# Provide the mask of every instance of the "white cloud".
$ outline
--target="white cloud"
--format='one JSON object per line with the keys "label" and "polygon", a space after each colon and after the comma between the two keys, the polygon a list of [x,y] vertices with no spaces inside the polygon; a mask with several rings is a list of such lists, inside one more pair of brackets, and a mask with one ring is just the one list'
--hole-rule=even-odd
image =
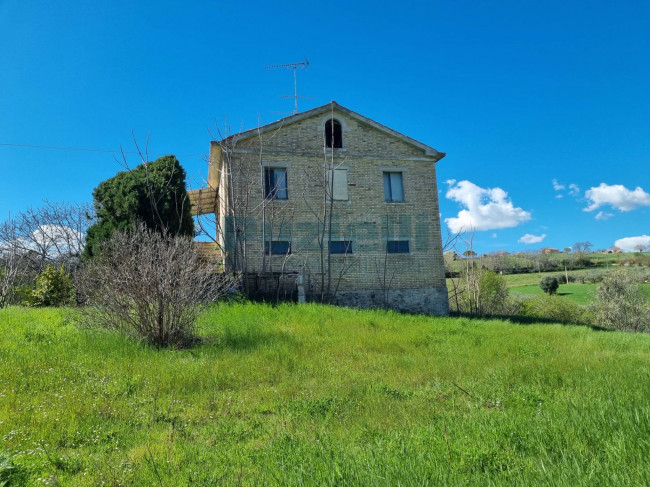
{"label": "white cloud", "polygon": [[642,235],[643,236],[628,237],[616,240],[614,245],[625,251],[638,251],[636,247],[640,245],[644,246],[646,248],[650,248],[650,236]]}
{"label": "white cloud", "polygon": [[35,230],[32,235],[35,241],[42,245],[46,245],[50,244],[55,245],[64,245],[71,241],[82,241],[84,238],[83,234],[71,228],[59,225],[49,224],[44,224]]}
{"label": "white cloud", "polygon": [[604,205],[609,205],[621,211],[630,211],[642,206],[650,206],[650,194],[646,193],[641,187],[637,187],[633,190],[628,189],[622,185],[609,185],[605,183],[601,183],[598,187],[593,187],[586,191],[585,196],[592,203],[583,211],[592,211]]}
{"label": "white cloud", "polygon": [[466,180],[457,183],[453,180],[449,180],[450,187],[446,193],[446,197],[459,203],[467,208],[458,212],[457,217],[444,219],[452,232],[456,233],[474,230],[478,231],[514,227],[531,219],[530,213],[520,208],[514,207],[506,192],[500,188],[482,188]]}
{"label": "white cloud", "polygon": [[[566,191],[567,187],[565,184],[561,183],[556,179],[552,180],[553,189],[558,193],[555,198],[562,199]],[[574,183],[570,183],[568,186],[568,195],[575,197],[579,195],[580,189],[578,185]]]}
{"label": "white cloud", "polygon": [[[85,243],[85,236],[76,230],[69,227],[52,224],[45,224],[40,226],[29,236],[18,238],[12,242],[22,251],[34,251],[43,252],[50,257],[55,257],[67,253],[77,253],[81,251]],[[5,247],[0,250],[5,250],[10,247]]]}
{"label": "white cloud", "polygon": [[496,232],[492,234],[492,238],[497,238],[498,236]]}
{"label": "white cloud", "polygon": [[545,234],[539,235],[539,236],[531,234],[524,234],[518,241],[519,243],[532,244],[539,243],[543,241],[547,235]]}
{"label": "white cloud", "polygon": [[596,220],[606,220],[613,216],[613,214],[611,213],[600,211],[595,217]]}

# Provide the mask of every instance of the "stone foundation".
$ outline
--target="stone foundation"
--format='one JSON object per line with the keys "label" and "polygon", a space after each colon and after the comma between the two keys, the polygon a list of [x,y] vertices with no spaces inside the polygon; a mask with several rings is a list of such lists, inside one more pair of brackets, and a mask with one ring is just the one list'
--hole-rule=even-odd
{"label": "stone foundation", "polygon": [[426,314],[443,316],[449,313],[448,293],[446,288],[418,288],[414,289],[401,289],[391,290],[386,293],[382,290],[338,291],[335,302],[339,305],[357,308],[388,308],[405,312]]}

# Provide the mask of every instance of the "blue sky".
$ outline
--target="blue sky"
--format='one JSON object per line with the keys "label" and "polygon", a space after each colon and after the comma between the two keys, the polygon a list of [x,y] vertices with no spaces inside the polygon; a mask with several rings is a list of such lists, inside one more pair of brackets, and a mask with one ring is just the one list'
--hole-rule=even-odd
{"label": "blue sky", "polygon": [[[650,236],[650,3],[646,1],[513,1],[341,2],[163,1],[60,2],[0,0],[0,217],[49,201],[91,201],[92,188],[121,169],[111,153],[20,147],[11,144],[134,151],[132,134],[154,154],[176,153],[196,188],[206,168],[201,156],[208,152],[211,131],[227,122],[233,130],[251,128],[292,112],[292,101],[277,96],[293,92],[291,71],[263,69],[267,65],[310,60],[309,69],[299,72],[299,93],[312,98],[299,101],[301,110],[335,101],[448,154],[437,166],[443,228],[469,221],[475,226],[474,249],[482,252],[570,246],[577,241],[591,241],[595,248],[607,248],[621,238]],[[129,154],[129,162],[135,166],[138,157]]]}

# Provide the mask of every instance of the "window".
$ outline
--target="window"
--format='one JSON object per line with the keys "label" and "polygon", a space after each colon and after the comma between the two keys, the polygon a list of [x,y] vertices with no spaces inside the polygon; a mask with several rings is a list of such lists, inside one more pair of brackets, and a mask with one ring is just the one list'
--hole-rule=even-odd
{"label": "window", "polygon": [[[331,190],[331,196],[333,200],[339,200],[348,201],[348,186],[347,169],[335,169],[328,172],[328,194]],[[333,182],[332,179],[332,174],[333,176]]]}
{"label": "window", "polygon": [[387,253],[410,253],[409,240],[388,240],[386,249]]}
{"label": "window", "polygon": [[279,199],[284,200],[288,199],[287,180],[287,168],[279,168],[265,167],[264,182],[265,180],[264,194],[265,198],[272,199]]}
{"label": "window", "polygon": [[331,148],[342,148],[342,129],[341,125],[339,121],[335,119],[331,119],[326,121],[325,126],[325,135],[326,147]]}
{"label": "window", "polygon": [[401,172],[384,172],[383,174],[385,195],[385,201],[404,201],[403,185]]}
{"label": "window", "polygon": [[352,254],[352,241],[329,241],[329,250],[331,254]]}
{"label": "window", "polygon": [[285,255],[291,253],[291,241],[265,241],[265,253],[268,255]]}

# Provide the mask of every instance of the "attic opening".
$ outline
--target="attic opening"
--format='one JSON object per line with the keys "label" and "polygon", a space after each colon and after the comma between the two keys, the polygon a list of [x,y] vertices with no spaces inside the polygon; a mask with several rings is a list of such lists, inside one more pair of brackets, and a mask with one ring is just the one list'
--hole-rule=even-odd
{"label": "attic opening", "polygon": [[341,123],[335,119],[331,119],[326,121],[325,126],[325,133],[326,147],[331,148],[342,148],[342,130]]}

